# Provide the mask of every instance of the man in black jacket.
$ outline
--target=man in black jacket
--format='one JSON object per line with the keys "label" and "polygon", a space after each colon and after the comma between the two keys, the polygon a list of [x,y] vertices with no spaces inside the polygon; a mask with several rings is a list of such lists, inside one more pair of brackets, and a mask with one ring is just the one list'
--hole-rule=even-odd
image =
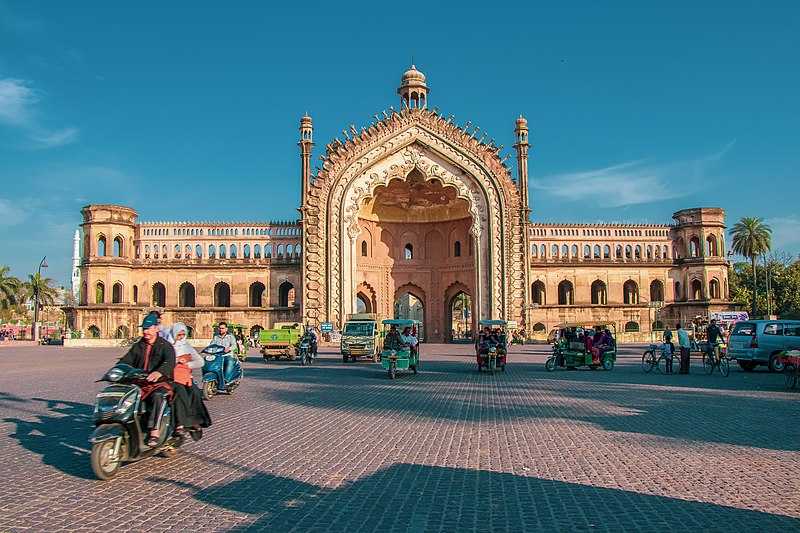
{"label": "man in black jacket", "polygon": [[150,400],[148,423],[149,437],[146,444],[151,447],[158,444],[158,438],[161,430],[160,423],[167,403],[172,394],[172,388],[171,383],[175,366],[175,353],[172,345],[167,341],[159,336],[158,317],[151,313],[144,318],[142,325],[143,335],[118,362],[144,369],[148,374],[146,379],[147,383],[142,386],[142,400]]}

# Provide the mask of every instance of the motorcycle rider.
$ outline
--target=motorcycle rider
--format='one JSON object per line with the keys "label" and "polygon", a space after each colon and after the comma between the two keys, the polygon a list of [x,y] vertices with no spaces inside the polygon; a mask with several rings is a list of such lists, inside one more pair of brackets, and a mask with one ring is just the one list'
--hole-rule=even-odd
{"label": "motorcycle rider", "polygon": [[149,405],[147,423],[149,434],[146,444],[152,448],[158,444],[161,427],[160,423],[167,404],[173,394],[172,382],[175,365],[175,352],[171,344],[159,335],[158,317],[152,313],[144,317],[141,327],[142,331],[142,336],[118,362],[147,371],[146,384],[142,385],[142,400],[148,401]]}
{"label": "motorcycle rider", "polygon": [[314,326],[308,326],[306,330],[306,335],[308,338],[310,345],[310,349],[314,359],[317,357],[318,349],[318,340],[316,332]]}
{"label": "motorcycle rider", "polygon": [[[230,357],[234,355],[233,350],[237,345],[237,341],[234,335],[229,331],[227,322],[221,321],[218,325],[218,334],[215,335],[212,340],[212,344],[223,346],[225,355]],[[229,376],[230,364],[231,364],[230,359],[226,358],[224,362],[223,371],[225,376]]]}

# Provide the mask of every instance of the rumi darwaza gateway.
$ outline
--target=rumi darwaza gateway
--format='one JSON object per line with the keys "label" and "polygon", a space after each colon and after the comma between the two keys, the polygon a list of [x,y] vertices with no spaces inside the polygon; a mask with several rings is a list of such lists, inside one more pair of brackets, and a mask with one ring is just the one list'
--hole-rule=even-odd
{"label": "rumi darwaza gateway", "polygon": [[426,76],[413,66],[401,76],[399,112],[391,109],[360,130],[353,127],[327,145],[320,170],[312,173],[313,126],[310,116],[301,117],[299,137],[301,200],[299,220],[284,222],[139,222],[135,209],[117,205],[89,205],[83,208],[81,230],[75,235],[72,282],[77,305],[67,311],[73,326],[87,337],[126,338],[135,334],[144,312],[161,309],[166,323],[183,321],[195,337],[210,338],[214,324],[223,319],[255,330],[288,321],[341,326],[349,313],[370,311],[382,318],[419,318],[424,341],[443,342],[468,338],[480,317],[513,320],[531,336],[543,338],[552,327],[562,322],[591,321],[610,323],[632,340],[680,320],[729,309],[724,212],[721,208],[695,208],[676,211],[673,224],[594,224],[538,223],[531,220],[528,186],[529,127],[523,116],[515,119],[515,174],[504,162],[500,147],[428,107]]}

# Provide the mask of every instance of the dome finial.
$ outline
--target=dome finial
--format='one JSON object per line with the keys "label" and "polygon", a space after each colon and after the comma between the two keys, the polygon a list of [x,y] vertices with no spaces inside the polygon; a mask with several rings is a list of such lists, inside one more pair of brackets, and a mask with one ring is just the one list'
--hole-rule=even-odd
{"label": "dome finial", "polygon": [[422,109],[427,107],[427,98],[428,88],[426,84],[426,78],[424,74],[416,68],[412,55],[411,60],[412,63],[409,69],[405,71],[401,78],[401,84],[397,91],[401,98],[401,108],[405,107],[411,109]]}

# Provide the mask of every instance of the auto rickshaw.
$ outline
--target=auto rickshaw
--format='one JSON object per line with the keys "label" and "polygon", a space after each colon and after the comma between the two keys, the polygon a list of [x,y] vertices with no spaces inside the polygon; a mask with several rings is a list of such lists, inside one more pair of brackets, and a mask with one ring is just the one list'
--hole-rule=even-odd
{"label": "auto rickshaw", "polygon": [[[545,362],[546,371],[553,371],[558,367],[564,367],[570,370],[580,367],[585,366],[593,370],[599,368],[612,371],[617,357],[616,329],[613,323],[605,324],[573,323],[557,325],[553,346],[553,353]],[[608,341],[594,346],[595,339],[603,333],[609,336]],[[591,344],[586,341],[586,336],[591,337]],[[592,346],[591,350],[586,346]]]}
{"label": "auto rickshaw", "polygon": [[493,372],[498,369],[504,372],[507,362],[508,340],[508,323],[503,320],[479,320],[479,333],[476,339],[475,350],[476,348],[476,358],[479,372],[484,368]]}
{"label": "auto rickshaw", "polygon": [[[381,353],[381,360],[382,368],[387,371],[391,379],[395,379],[397,371],[402,371],[411,370],[415,375],[418,371],[419,363],[419,343],[414,350],[411,346],[402,342],[400,335],[404,328],[408,327],[415,331],[419,330],[420,321],[405,319],[388,319],[382,321],[383,327],[383,347]],[[392,333],[393,327],[396,335]]]}

